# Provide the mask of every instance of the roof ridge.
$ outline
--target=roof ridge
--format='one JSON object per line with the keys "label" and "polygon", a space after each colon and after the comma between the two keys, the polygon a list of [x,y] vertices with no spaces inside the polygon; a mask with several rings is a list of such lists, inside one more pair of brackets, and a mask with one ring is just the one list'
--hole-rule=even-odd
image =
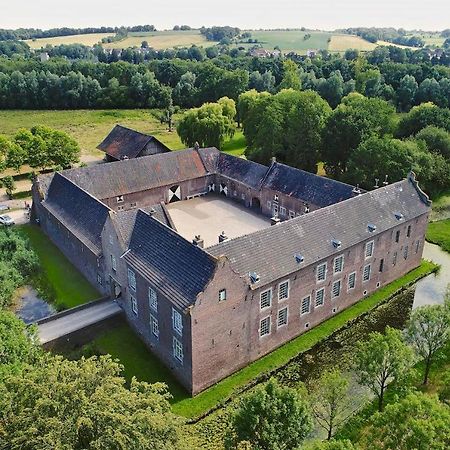
{"label": "roof ridge", "polygon": [[407,179],[411,182],[413,186],[416,190],[418,194],[420,199],[428,206],[431,206],[432,202],[428,195],[420,188],[419,183],[416,177],[416,175],[414,171],[410,171],[408,174]]}

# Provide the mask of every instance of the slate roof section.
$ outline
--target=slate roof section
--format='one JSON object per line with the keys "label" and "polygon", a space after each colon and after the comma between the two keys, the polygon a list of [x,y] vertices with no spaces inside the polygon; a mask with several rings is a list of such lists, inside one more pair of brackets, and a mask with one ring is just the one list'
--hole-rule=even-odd
{"label": "slate roof section", "polygon": [[[242,276],[246,276],[251,272],[256,272],[261,280],[252,287],[263,286],[297,271],[301,268],[318,262],[377,235],[399,224],[395,216],[396,211],[403,214],[403,221],[407,221],[429,212],[430,206],[414,180],[410,175],[408,179],[360,195],[341,202],[289,220],[274,226],[209,247],[207,251],[217,257],[224,255],[229,259],[233,268]],[[333,248],[332,239],[341,240],[342,249]],[[300,264],[296,263],[295,254],[301,254],[304,258],[304,262]],[[371,234],[368,230],[368,223],[376,224],[376,231]]]}
{"label": "slate roof section", "polygon": [[276,162],[273,162],[263,183],[263,186],[290,196],[301,199],[308,203],[314,204],[323,207],[351,198],[354,187],[350,185],[324,177],[320,176]]}
{"label": "slate roof section", "polygon": [[[115,228],[122,240],[125,246],[128,247],[133,230],[135,225],[138,209],[131,209],[133,210],[120,211],[111,213],[111,218]],[[148,214],[153,210],[153,217],[160,222],[169,227],[171,226],[162,205],[158,204],[151,207],[145,208],[141,208],[141,210]]]}
{"label": "slate roof section", "polygon": [[265,166],[248,160],[223,153],[220,153],[217,168],[217,172],[222,175],[241,183],[254,189],[259,189],[263,179],[269,169]]}
{"label": "slate roof section", "polygon": [[59,173],[55,173],[48,189],[47,199],[41,204],[47,209],[91,250],[98,255],[102,252],[101,234],[110,210],[109,208]]}
{"label": "slate roof section", "polygon": [[217,165],[219,157],[221,153],[218,149],[214,147],[204,148],[198,149],[198,151],[204,165],[205,169],[208,173],[217,173]]}
{"label": "slate roof section", "polygon": [[95,165],[87,167],[71,169],[64,171],[65,176],[97,198],[104,199],[163,186],[175,185],[183,181],[193,179],[207,175],[207,171],[199,154],[196,150],[189,149],[182,151],[175,151],[167,153],[127,160]]}
{"label": "slate roof section", "polygon": [[173,304],[182,309],[186,308],[194,303],[198,294],[204,290],[216,270],[216,259],[205,251],[194,245],[160,222],[143,211],[138,209],[134,228],[130,238],[129,250],[123,256],[126,262],[164,294]]}
{"label": "slate roof section", "polygon": [[104,140],[99,144],[97,148],[103,151],[110,156],[118,160],[122,160],[124,157],[131,159],[136,158],[143,149],[152,141],[156,141],[157,145],[152,154],[171,152],[171,151],[168,147],[153,136],[144,134],[120,125],[116,125]]}

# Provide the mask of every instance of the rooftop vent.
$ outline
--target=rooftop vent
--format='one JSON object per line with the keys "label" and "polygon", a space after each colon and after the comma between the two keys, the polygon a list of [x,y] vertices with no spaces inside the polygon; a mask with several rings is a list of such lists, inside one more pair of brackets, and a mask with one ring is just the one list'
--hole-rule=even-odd
{"label": "rooftop vent", "polygon": [[271,226],[279,224],[281,221],[281,219],[279,217],[275,216],[271,218]]}
{"label": "rooftop vent", "polygon": [[376,226],[376,225],[369,223],[367,227],[368,227],[368,231],[371,232],[371,233],[375,231],[377,227]]}
{"label": "rooftop vent", "polygon": [[300,254],[298,253],[294,255],[296,262],[300,264],[301,263],[304,261],[304,257]]}
{"label": "rooftop vent", "polygon": [[227,240],[228,240],[228,236],[226,235],[224,231],[222,231],[222,232],[219,236],[219,243],[221,243]]}
{"label": "rooftop vent", "polygon": [[194,242],[192,243],[200,248],[204,248],[204,240],[202,239],[200,235],[195,235],[195,236],[192,242]]}
{"label": "rooftop vent", "polygon": [[342,244],[342,242],[340,240],[334,239],[333,238],[332,243],[335,249],[336,248],[340,248]]}
{"label": "rooftop vent", "polygon": [[402,213],[398,212],[397,212],[395,213],[394,214],[396,219],[399,220],[403,219],[403,217],[404,217]]}
{"label": "rooftop vent", "polygon": [[255,272],[251,272],[249,275],[250,276],[250,280],[252,284],[258,283],[260,280],[260,279],[259,275]]}
{"label": "rooftop vent", "polygon": [[361,191],[359,187],[359,184],[357,184],[356,187],[353,188],[352,192],[356,197],[356,195],[360,195],[361,193]]}

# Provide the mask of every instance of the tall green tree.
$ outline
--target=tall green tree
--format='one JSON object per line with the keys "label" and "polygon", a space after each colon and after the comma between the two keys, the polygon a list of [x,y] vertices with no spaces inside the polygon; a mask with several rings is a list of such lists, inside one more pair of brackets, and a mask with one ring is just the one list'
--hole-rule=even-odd
{"label": "tall green tree", "polygon": [[46,356],[38,365],[24,367],[18,374],[7,377],[0,385],[0,430],[4,447],[10,450],[78,449],[133,450],[149,449],[162,450],[173,450],[182,448],[178,432],[180,423],[170,411],[169,398],[165,385],[158,383],[153,385],[133,379],[129,388],[125,387],[125,379],[120,376],[121,367],[108,356],[70,361],[61,357]]}
{"label": "tall green tree", "polygon": [[237,448],[239,442],[245,441],[249,442],[254,450],[283,450],[294,449],[301,444],[312,429],[312,419],[308,404],[297,390],[279,386],[275,380],[271,379],[265,386],[259,387],[254,391],[241,399],[239,406],[231,421],[231,431],[226,444],[227,448]]}
{"label": "tall green tree", "polygon": [[341,178],[346,173],[348,162],[353,151],[365,140],[372,136],[380,136],[393,131],[395,111],[386,101],[374,98],[367,98],[359,94],[353,93],[344,98],[342,102],[329,116],[323,130],[323,140],[322,157],[327,173],[337,178]]}
{"label": "tall green tree", "polygon": [[360,383],[368,387],[378,399],[378,410],[383,412],[384,404],[384,397],[386,389],[389,383],[395,380],[399,381],[406,375],[413,362],[413,353],[403,340],[401,332],[388,326],[384,334],[376,332],[371,333],[367,341],[359,342],[356,348],[356,352],[354,361],[357,374]]}
{"label": "tall green tree", "polygon": [[426,127],[419,131],[416,135],[416,139],[425,141],[428,149],[433,152],[441,154],[445,158],[450,161],[450,132],[440,128],[431,125]]}
{"label": "tall green tree", "polygon": [[301,81],[300,76],[299,69],[297,65],[294,61],[288,59],[283,62],[283,72],[282,79],[279,85],[279,90],[288,89],[298,90],[297,91],[301,90]]}
{"label": "tall green tree", "polygon": [[338,369],[324,372],[319,379],[315,383],[310,395],[312,408],[314,416],[318,425],[326,431],[327,435],[327,440],[331,439],[336,429],[338,428],[346,421],[353,411],[349,389],[349,381]]}
{"label": "tall green tree", "polygon": [[217,103],[207,103],[198,108],[187,111],[179,122],[177,128],[178,133],[183,143],[188,146],[192,147],[196,142],[202,147],[214,146],[220,149],[227,137],[231,138],[234,135],[236,127],[234,120],[233,113],[236,115],[235,105],[233,100],[223,98]]}
{"label": "tall green tree", "polygon": [[450,340],[450,293],[449,291],[445,305],[428,305],[417,308],[412,312],[407,329],[407,338],[417,354],[423,361],[425,365],[424,369],[423,384],[427,384],[430,369],[436,357],[437,352]]}
{"label": "tall green tree", "polygon": [[399,106],[402,111],[408,111],[414,103],[415,97],[418,89],[418,85],[413,75],[406,74],[401,80],[398,88],[396,93]]}
{"label": "tall green tree", "polygon": [[445,450],[450,448],[450,408],[439,401],[436,396],[427,395],[422,393],[413,393],[400,400],[401,401],[387,405],[384,412],[375,414],[370,420],[368,429],[364,433],[359,443],[362,448],[377,450]]}

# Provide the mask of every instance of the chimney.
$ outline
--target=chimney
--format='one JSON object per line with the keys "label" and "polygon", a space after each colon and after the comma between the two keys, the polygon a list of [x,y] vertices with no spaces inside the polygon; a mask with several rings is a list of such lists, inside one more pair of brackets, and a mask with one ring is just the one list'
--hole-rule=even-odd
{"label": "chimney", "polygon": [[223,230],[222,233],[219,235],[218,240],[219,238],[219,243],[221,243],[227,240],[228,240],[228,238]]}
{"label": "chimney", "polygon": [[193,240],[192,243],[196,246],[200,248],[204,248],[204,240],[199,236],[201,235],[196,235]]}
{"label": "chimney", "polygon": [[149,210],[149,214],[152,218],[156,213],[156,210],[153,208],[151,208],[150,212]]}
{"label": "chimney", "polygon": [[357,184],[356,187],[353,188],[352,193],[355,196],[357,196],[361,194],[361,191],[359,187],[359,184]]}
{"label": "chimney", "polygon": [[271,158],[271,163],[276,163],[276,158],[277,157],[273,156]]}
{"label": "chimney", "polygon": [[194,145],[194,149],[197,150],[199,150],[200,147],[198,142],[196,141]]}

